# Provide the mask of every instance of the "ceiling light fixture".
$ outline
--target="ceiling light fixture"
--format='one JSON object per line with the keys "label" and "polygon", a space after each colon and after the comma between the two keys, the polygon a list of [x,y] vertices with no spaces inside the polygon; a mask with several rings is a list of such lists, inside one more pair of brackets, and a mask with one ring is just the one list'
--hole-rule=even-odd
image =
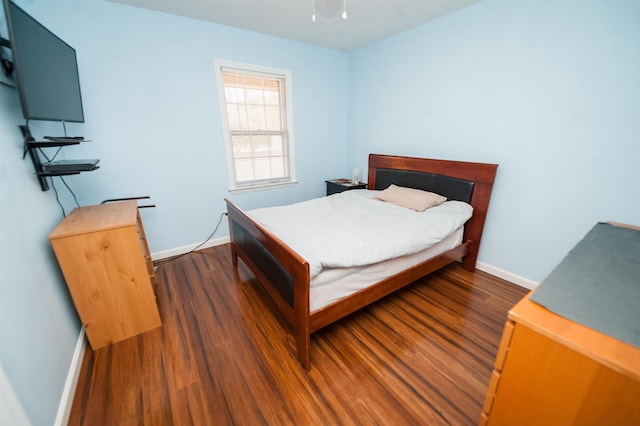
{"label": "ceiling light fixture", "polygon": [[346,0],[319,0],[320,2],[317,6],[316,0],[312,0],[312,14],[311,18],[312,22],[316,22],[317,18],[317,12],[326,17],[329,18],[336,16],[339,11],[340,3],[342,1],[342,12],[341,16],[343,20],[346,20],[348,17],[346,9]]}

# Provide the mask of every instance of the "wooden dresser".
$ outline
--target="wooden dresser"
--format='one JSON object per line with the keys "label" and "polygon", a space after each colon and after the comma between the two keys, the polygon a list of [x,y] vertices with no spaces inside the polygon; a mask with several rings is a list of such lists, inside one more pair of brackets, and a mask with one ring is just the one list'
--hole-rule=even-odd
{"label": "wooden dresser", "polygon": [[[509,312],[479,424],[484,425],[640,425],[640,348],[559,315],[532,301],[532,292],[524,298]],[[615,280],[611,279],[602,286],[606,292],[612,292]],[[636,322],[636,318],[627,318],[630,322]],[[584,297],[574,294],[582,302]]]}
{"label": "wooden dresser", "polygon": [[94,350],[161,326],[161,320],[156,300],[157,282],[136,200],[133,200],[76,208],[48,235],[91,346]]}

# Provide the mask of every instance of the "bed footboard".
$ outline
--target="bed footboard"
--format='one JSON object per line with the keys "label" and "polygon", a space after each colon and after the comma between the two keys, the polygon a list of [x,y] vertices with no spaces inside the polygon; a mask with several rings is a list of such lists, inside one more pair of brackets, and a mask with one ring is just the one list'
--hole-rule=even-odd
{"label": "bed footboard", "polygon": [[310,338],[309,287],[310,281],[309,266],[307,262],[269,231],[247,216],[245,212],[236,206],[226,198],[233,267],[237,268],[238,257],[244,262],[255,275],[293,329],[299,360],[305,370],[309,370],[310,362]]}

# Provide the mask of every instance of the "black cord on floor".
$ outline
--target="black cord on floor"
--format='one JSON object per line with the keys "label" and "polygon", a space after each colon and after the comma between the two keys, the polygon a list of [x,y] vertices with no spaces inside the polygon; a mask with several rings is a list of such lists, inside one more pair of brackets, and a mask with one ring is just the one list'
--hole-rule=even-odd
{"label": "black cord on floor", "polygon": [[201,247],[211,239],[217,231],[221,223],[223,218],[228,214],[224,211],[220,216],[220,217],[214,229],[208,237],[203,241],[195,247],[187,252],[181,254],[167,259],[159,261],[158,267],[170,262],[172,262],[186,255],[190,254],[194,252]]}

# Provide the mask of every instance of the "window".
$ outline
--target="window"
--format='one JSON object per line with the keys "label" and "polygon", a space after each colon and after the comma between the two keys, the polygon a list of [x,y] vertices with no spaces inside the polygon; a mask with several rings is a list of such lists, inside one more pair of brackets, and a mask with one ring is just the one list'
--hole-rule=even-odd
{"label": "window", "polygon": [[252,190],[295,183],[293,149],[293,140],[291,128],[290,71],[221,61],[216,61],[216,68],[230,183],[230,191]]}

